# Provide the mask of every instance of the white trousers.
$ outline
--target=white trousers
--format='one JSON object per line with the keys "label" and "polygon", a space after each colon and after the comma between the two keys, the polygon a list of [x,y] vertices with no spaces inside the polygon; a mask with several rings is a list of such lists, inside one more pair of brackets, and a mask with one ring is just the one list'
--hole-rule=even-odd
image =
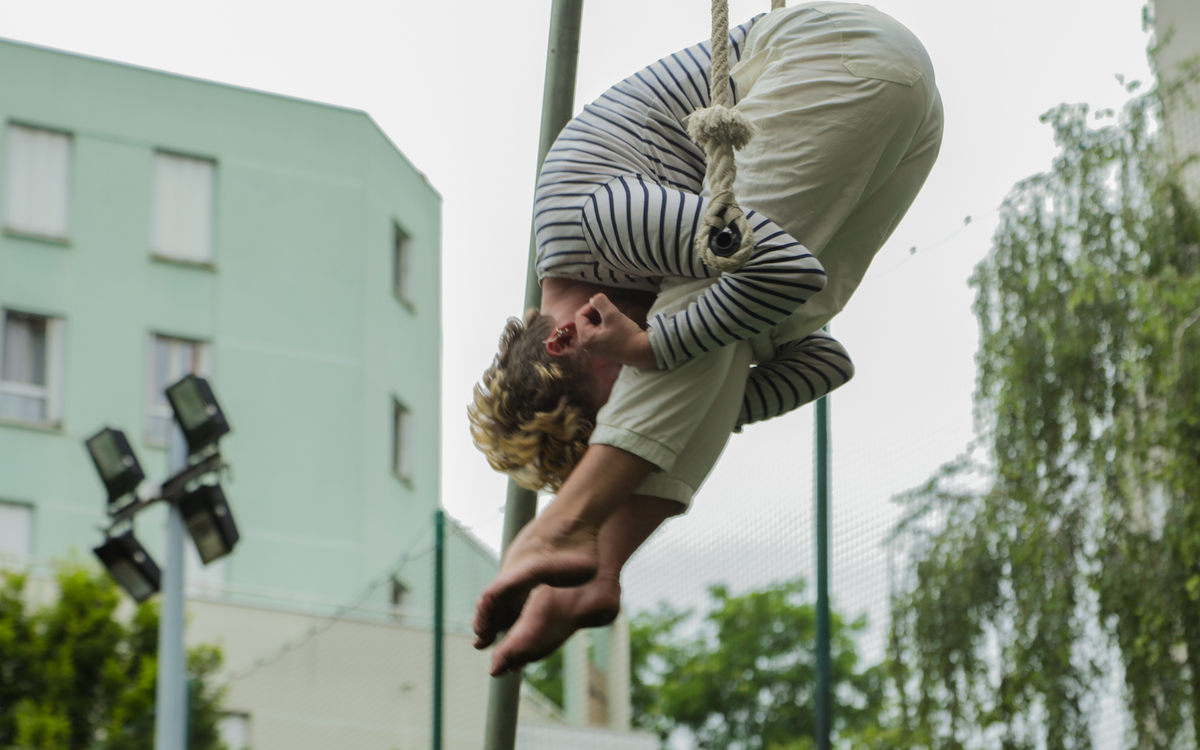
{"label": "white trousers", "polygon": [[[771,360],[776,344],[810,335],[843,309],[877,253],[913,202],[935,161],[941,141],[943,114],[930,60],[922,45],[905,27],[872,7],[840,2],[814,2],[772,12],[752,27],[740,62],[731,73],[741,97],[737,107],[758,129],[749,145],[737,153],[738,174],[735,189],[740,204],[772,219],[819,258],[828,275],[826,287],[786,320],[759,336],[700,356],[668,372],[624,367],[599,418],[590,443],[616,446],[651,461],[659,468],[635,491],[639,494],[668,498],[687,505],[715,465],[736,423],[752,362]],[[651,315],[684,307],[713,280],[666,279]]]}

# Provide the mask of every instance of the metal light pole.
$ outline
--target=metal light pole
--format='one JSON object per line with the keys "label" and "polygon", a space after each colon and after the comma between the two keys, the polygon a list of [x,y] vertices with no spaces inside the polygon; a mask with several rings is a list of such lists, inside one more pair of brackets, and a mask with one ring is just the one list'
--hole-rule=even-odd
{"label": "metal light pole", "polygon": [[[186,721],[187,701],[184,635],[184,562],[185,525],[179,502],[167,502],[168,514],[166,530],[166,559],[162,589],[163,596],[160,614],[156,690],[156,712],[154,750],[186,750]],[[182,432],[177,425],[172,425],[168,447],[168,474],[173,476],[187,466],[187,446]]]}
{"label": "metal light pole", "polygon": [[[231,553],[240,536],[219,482],[204,482],[226,467],[219,450],[219,440],[231,430],[208,381],[190,373],[164,391],[176,417],[168,437],[168,480],[143,496],[136,493],[146,475],[123,431],[107,426],[84,442],[108,494],[109,527],[103,529],[106,542],[93,550],[115,581],[140,603],[161,590],[163,597],[159,620],[154,741],[154,750],[187,750],[189,698],[184,640],[184,555],[185,531],[193,537],[204,565]],[[132,525],[136,514],[159,501],[167,504],[165,573],[133,535]],[[129,523],[130,529],[114,536],[114,530]]]}
{"label": "metal light pole", "polygon": [[[538,174],[554,141],[572,116],[582,14],[583,0],[555,0],[552,5],[543,98],[537,169]],[[485,733],[485,750],[514,750],[522,673],[517,671],[491,681]],[[505,550],[523,526],[536,515],[537,495],[509,480],[507,494],[503,546]],[[525,309],[541,306],[541,289],[536,276],[536,240],[531,235],[524,304]]]}

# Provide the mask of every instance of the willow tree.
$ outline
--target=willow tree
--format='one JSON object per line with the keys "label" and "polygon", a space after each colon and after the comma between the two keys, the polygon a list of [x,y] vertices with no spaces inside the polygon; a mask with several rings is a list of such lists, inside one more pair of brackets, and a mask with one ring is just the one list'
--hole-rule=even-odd
{"label": "willow tree", "polygon": [[1004,202],[991,249],[972,277],[980,332],[976,448],[903,498],[908,510],[897,535],[912,562],[894,597],[890,664],[906,732],[916,744],[930,747],[1089,748],[1099,686],[1105,674],[1122,673],[1134,747],[1168,750],[1194,745],[1200,727],[1200,221],[1178,179],[1182,165],[1170,154],[1161,124],[1164,107],[1189,106],[1180,84],[1143,91],[1131,83],[1132,99],[1120,113],[1063,105],[1044,115],[1060,150],[1049,171],[1019,182]]}

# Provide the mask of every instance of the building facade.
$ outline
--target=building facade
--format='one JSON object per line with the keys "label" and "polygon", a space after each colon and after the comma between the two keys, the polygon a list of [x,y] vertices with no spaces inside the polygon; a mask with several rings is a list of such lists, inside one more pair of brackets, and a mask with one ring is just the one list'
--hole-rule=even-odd
{"label": "building facade", "polygon": [[[232,554],[205,567],[187,542],[188,642],[222,646],[229,749],[294,750],[347,746],[368,750],[430,747],[434,515],[440,504],[440,195],[365,113],[0,40],[0,534],[0,566],[31,569],[45,581],[56,560],[91,560],[91,549],[103,541],[106,496],[82,442],[105,425],[124,430],[150,477],[164,479],[172,413],[162,389],[189,372],[209,378],[234,430],[221,444],[233,473],[222,481],[242,539]],[[487,655],[473,651],[468,624],[476,597],[497,570],[494,554],[451,520],[446,537],[446,748],[467,750],[481,745],[488,691]],[[522,730],[522,748],[558,747],[572,722],[533,690],[522,701],[522,726],[549,728]],[[136,535],[161,562],[165,514],[159,506],[137,516]],[[593,728],[574,745],[653,748],[646,735]],[[608,691],[619,700],[598,724],[628,728],[628,667]]]}
{"label": "building facade", "polygon": [[1164,100],[1164,124],[1172,155],[1183,167],[1182,177],[1185,187],[1193,201],[1200,201],[1200,78],[1196,77],[1200,69],[1200,5],[1193,0],[1153,0],[1153,7],[1155,40],[1157,45],[1156,61],[1160,77],[1165,81],[1183,80],[1183,84],[1178,91]]}
{"label": "building facade", "polygon": [[0,203],[0,301],[4,316],[0,386],[0,492],[8,521],[29,537],[15,552],[46,560],[94,547],[105,500],[81,442],[106,424],[124,429],[150,474],[163,477],[170,411],[161,389],[189,371],[209,376],[235,430],[222,446],[236,472],[228,489],[244,543],[206,581],[232,591],[335,600],[368,583],[403,551],[430,539],[439,490],[440,198],[366,114],[4,42],[0,46],[0,116],[5,124]]}

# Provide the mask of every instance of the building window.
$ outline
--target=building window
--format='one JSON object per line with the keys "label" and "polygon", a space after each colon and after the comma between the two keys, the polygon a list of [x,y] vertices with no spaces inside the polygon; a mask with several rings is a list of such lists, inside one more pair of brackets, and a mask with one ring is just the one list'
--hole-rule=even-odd
{"label": "building window", "polygon": [[33,509],[27,505],[0,501],[0,565],[5,562],[23,564],[28,563],[32,558]]}
{"label": "building window", "polygon": [[10,124],[7,131],[6,168],[4,188],[4,224],[7,229],[22,233],[52,238],[66,238],[68,234],[68,217],[71,138],[66,134],[14,124]]}
{"label": "building window", "polygon": [[250,715],[243,713],[225,713],[218,721],[218,732],[222,742],[228,750],[247,750],[250,745]]}
{"label": "building window", "polygon": [[61,419],[61,403],[63,322],[59,319],[7,310],[3,311],[0,329],[0,419],[40,425],[54,425]]}
{"label": "building window", "polygon": [[221,558],[204,565],[194,544],[185,544],[185,583],[189,594],[206,594],[210,596],[222,594],[226,588],[228,579],[227,558]]}
{"label": "building window", "polygon": [[411,415],[408,409],[395,400],[393,406],[392,435],[392,467],[394,472],[402,478],[411,478]]}
{"label": "building window", "polygon": [[391,580],[390,597],[390,604],[392,616],[397,618],[402,616],[409,589],[398,577],[393,576]]}
{"label": "building window", "polygon": [[209,370],[209,346],[201,342],[165,336],[153,335],[151,342],[150,371],[149,381],[147,443],[164,447],[167,443],[173,421],[173,412],[164,390],[189,373],[207,377]]}
{"label": "building window", "polygon": [[155,156],[151,250],[156,256],[196,263],[212,263],[213,257],[214,161],[157,152]]}
{"label": "building window", "polygon": [[393,290],[396,296],[401,300],[408,303],[412,303],[412,276],[410,268],[411,262],[411,237],[397,224],[393,224]]}

